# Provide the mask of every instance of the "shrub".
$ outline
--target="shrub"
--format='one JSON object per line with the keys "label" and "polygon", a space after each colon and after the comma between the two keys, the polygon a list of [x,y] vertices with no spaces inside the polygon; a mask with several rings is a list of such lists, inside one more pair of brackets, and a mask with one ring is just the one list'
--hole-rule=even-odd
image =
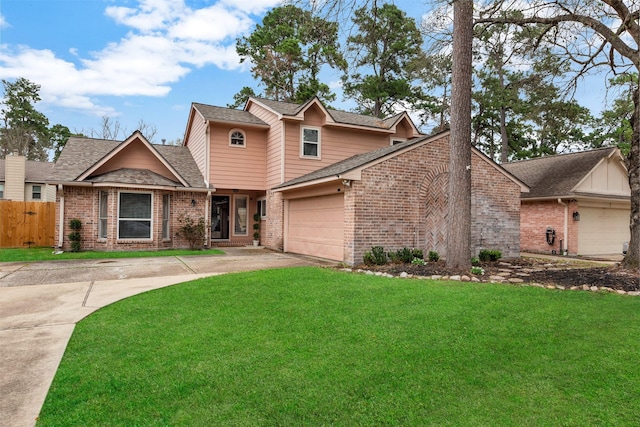
{"label": "shrub", "polygon": [[260,239],[261,217],[260,213],[255,213],[253,216],[254,221],[253,228],[254,229],[253,236],[254,240],[258,240]]}
{"label": "shrub", "polygon": [[473,274],[480,275],[484,275],[484,269],[478,266],[473,266],[471,269],[471,273]]}
{"label": "shrub", "polygon": [[68,237],[71,242],[70,244],[71,252],[79,252],[81,249],[81,244],[82,236],[79,230],[82,228],[82,223],[80,219],[74,218],[75,219],[70,219],[69,223],[69,227],[74,231],[69,234]]}
{"label": "shrub", "polygon": [[476,266],[480,264],[480,259],[477,257],[472,257],[471,260],[471,264],[474,266]]}
{"label": "shrub", "polygon": [[419,258],[415,257],[411,262],[411,264],[416,265],[424,265],[426,264],[423,258]]}
{"label": "shrub", "polygon": [[393,262],[400,263],[411,263],[414,257],[411,249],[405,247],[394,252],[389,252],[389,257]]}
{"label": "shrub", "polygon": [[412,251],[412,255],[414,259],[416,258],[424,260],[424,255],[423,250],[419,249],[413,249]]}
{"label": "shrub", "polygon": [[432,262],[436,262],[439,261],[440,257],[437,251],[429,251],[428,254],[428,260]]}
{"label": "shrub", "polygon": [[494,250],[484,249],[479,252],[479,260],[485,262],[493,262],[498,261],[501,257],[502,256],[501,251],[497,250]]}
{"label": "shrub", "polygon": [[190,249],[194,250],[202,248],[206,236],[206,229],[204,217],[201,217],[196,221],[189,217],[182,215],[177,219],[181,225],[178,230],[176,236],[183,238],[189,243]]}
{"label": "shrub", "polygon": [[373,246],[370,251],[365,252],[364,256],[364,260],[365,264],[370,265],[383,265],[387,263],[387,256],[382,246]]}

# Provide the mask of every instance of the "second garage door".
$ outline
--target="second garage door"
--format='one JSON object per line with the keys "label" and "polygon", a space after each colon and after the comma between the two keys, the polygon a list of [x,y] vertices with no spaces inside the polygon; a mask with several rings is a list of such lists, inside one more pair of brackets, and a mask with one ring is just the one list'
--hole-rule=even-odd
{"label": "second garage door", "polygon": [[333,195],[290,200],[288,210],[286,244],[286,251],[289,252],[310,255],[340,261],[344,258],[344,198],[342,193]]}
{"label": "second garage door", "polygon": [[622,252],[623,243],[629,240],[630,236],[629,226],[630,218],[629,209],[598,208],[590,207],[581,207],[580,212],[579,237],[578,241],[579,245],[578,251],[580,255],[618,254]]}

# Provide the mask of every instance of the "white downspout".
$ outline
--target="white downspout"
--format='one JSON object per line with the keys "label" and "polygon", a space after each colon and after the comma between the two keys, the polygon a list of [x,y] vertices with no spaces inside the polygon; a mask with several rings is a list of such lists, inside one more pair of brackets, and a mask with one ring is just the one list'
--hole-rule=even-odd
{"label": "white downspout", "polygon": [[563,247],[559,248],[561,249],[561,254],[563,255],[564,254],[564,250],[566,247],[567,251],[567,255],[568,253],[568,204],[564,203],[559,197],[557,202],[563,206],[564,206],[564,218],[563,237],[564,249]]}
{"label": "white downspout", "polygon": [[63,246],[64,226],[64,208],[65,210],[64,201],[64,193],[62,184],[58,184],[58,190],[60,195],[59,212],[59,226],[58,243],[57,245],[60,250]]}
{"label": "white downspout", "polygon": [[211,197],[212,192],[208,190],[207,195],[205,202],[205,208],[204,212],[205,224],[205,238],[204,245],[205,247],[209,247],[210,239],[211,239],[210,228],[210,222],[211,216],[209,212],[209,209]]}

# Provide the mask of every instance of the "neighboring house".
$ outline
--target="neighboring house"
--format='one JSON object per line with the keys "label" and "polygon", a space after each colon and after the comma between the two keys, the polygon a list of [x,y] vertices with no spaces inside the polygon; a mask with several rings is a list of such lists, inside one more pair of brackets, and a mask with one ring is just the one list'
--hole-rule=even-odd
{"label": "neighboring house", "polygon": [[531,192],[522,194],[521,219],[521,247],[523,251],[565,253],[572,255],[601,255],[622,253],[623,244],[630,239],[630,192],[627,169],[619,149],[610,147],[583,152],[564,154],[514,162],[502,166],[531,187]]}
{"label": "neighboring house", "polygon": [[120,250],[161,249],[187,246],[187,242],[177,237],[176,232],[180,226],[179,218],[184,214],[193,219],[208,216],[208,195],[211,190],[207,187],[187,148],[179,146],[152,145],[137,131],[124,141],[115,141],[73,137],[68,140],[49,177],[49,183],[57,186],[57,214],[56,224],[57,246],[65,250],[69,249],[69,220],[76,218],[82,221],[82,248],[96,250]]}
{"label": "neighboring house", "polygon": [[46,184],[47,177],[51,171],[54,164],[51,162],[28,161],[24,156],[14,155],[9,155],[4,159],[0,159],[0,200],[25,201],[55,202],[55,187]]}
{"label": "neighboring house", "polygon": [[[405,112],[384,120],[326,108],[317,98],[302,105],[250,98],[243,111],[194,103],[189,114],[182,147],[151,146],[138,132],[123,142],[71,139],[64,149],[52,175],[58,188],[61,209],[59,223],[67,224],[69,219],[78,216],[87,226],[83,227],[84,247],[107,250],[176,247],[186,245],[174,236],[178,213],[205,218],[208,228],[207,244],[214,246],[250,244],[253,239],[253,216],[260,214],[260,243],[270,249],[318,256],[354,264],[362,262],[364,252],[379,244],[389,251],[409,247],[436,251],[446,257],[446,225],[448,190],[449,132],[429,137],[422,135]],[[471,167],[473,194],[472,242],[474,255],[481,248],[500,249],[506,258],[519,257],[520,193],[528,187],[474,148]],[[60,246],[65,247],[68,228],[59,231]],[[163,220],[171,224],[169,233],[165,234]],[[128,235],[132,230],[145,236]],[[165,210],[165,196],[169,207]]]}

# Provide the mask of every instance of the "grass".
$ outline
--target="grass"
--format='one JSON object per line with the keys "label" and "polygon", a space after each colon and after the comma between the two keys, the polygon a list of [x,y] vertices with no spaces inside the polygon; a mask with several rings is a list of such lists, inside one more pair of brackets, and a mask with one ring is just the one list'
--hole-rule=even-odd
{"label": "grass", "polygon": [[354,425],[453,426],[546,426],[637,425],[640,421],[640,374],[636,362],[640,347],[640,299],[604,293],[559,291],[494,284],[472,284],[380,278],[315,268],[299,268],[224,275],[195,281],[142,294],[101,309],[77,325],[43,407],[38,426],[69,425],[109,425],[350,426]]}
{"label": "grass", "polygon": [[57,260],[80,259],[95,259],[152,257],[171,256],[204,255],[223,254],[224,252],[217,249],[210,249],[197,251],[186,249],[173,249],[154,251],[103,252],[97,251],[65,252],[58,254],[54,254],[54,250],[49,247],[40,247],[38,248],[20,248],[0,249],[0,262],[13,262],[34,261]]}

